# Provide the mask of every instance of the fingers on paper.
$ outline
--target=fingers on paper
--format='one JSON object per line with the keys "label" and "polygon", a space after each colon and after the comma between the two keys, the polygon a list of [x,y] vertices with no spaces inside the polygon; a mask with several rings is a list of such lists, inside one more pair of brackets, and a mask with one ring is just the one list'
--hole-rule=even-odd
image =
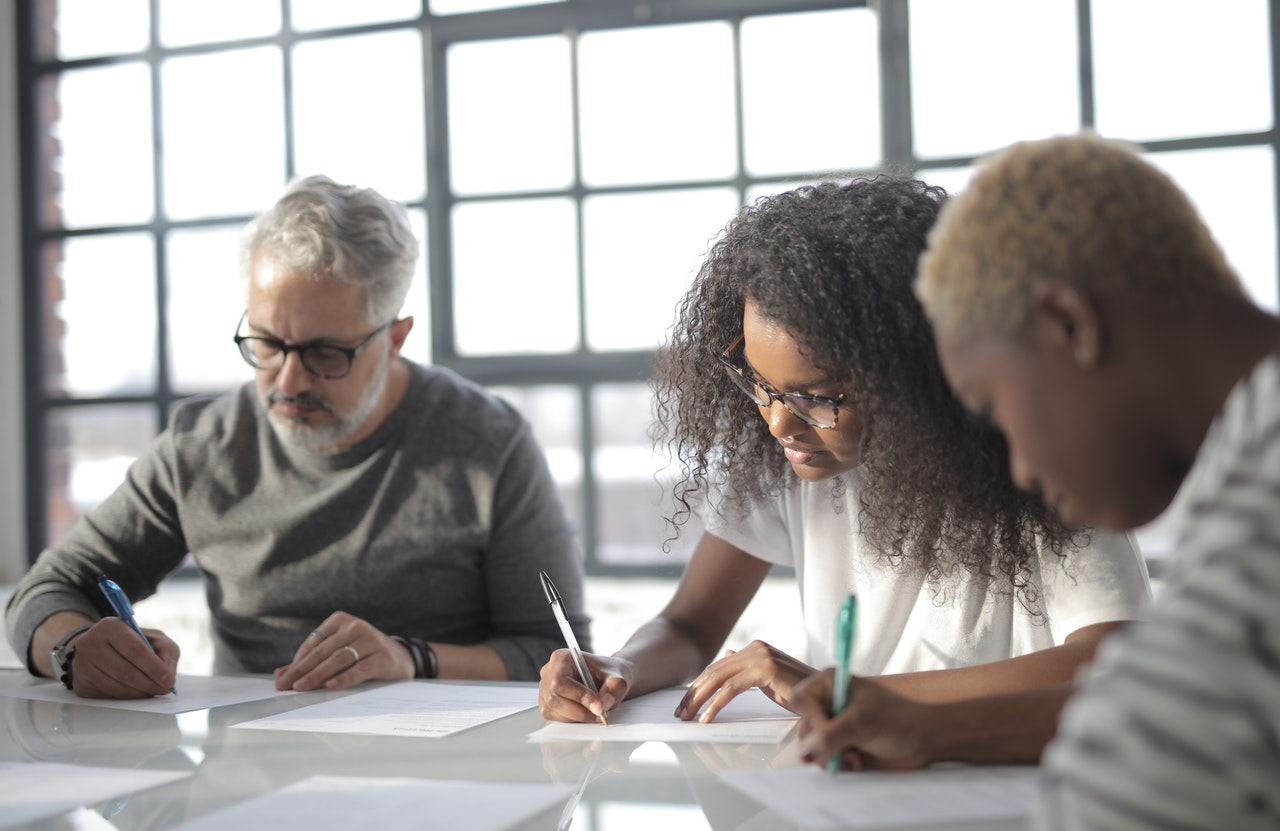
{"label": "fingers on paper", "polygon": [[598,719],[598,713],[603,711],[602,701],[582,684],[575,665],[567,649],[555,650],[540,672],[539,695],[539,707],[541,715],[546,719],[564,722],[590,722]]}
{"label": "fingers on paper", "polygon": [[[296,664],[304,658],[326,644],[332,645],[332,640],[337,638],[339,643],[345,642],[340,638],[358,619],[347,613],[339,611],[330,615],[301,640],[296,650],[291,664]],[[326,649],[322,654],[326,654],[330,650]]]}
{"label": "fingers on paper", "polygon": [[76,694],[88,698],[137,699],[166,694],[176,681],[176,664],[180,651],[176,644],[157,630],[145,630],[149,640],[154,638],[156,651],[125,623],[109,617],[77,639],[73,678]]}
{"label": "fingers on paper", "polygon": [[617,675],[605,675],[599,679],[598,686],[600,700],[606,713],[614,709],[626,696],[628,685],[624,679]]}

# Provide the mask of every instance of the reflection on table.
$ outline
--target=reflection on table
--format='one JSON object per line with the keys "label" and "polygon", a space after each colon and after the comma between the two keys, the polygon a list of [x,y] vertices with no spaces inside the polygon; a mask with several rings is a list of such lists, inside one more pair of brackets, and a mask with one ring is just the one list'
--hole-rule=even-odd
{"label": "reflection on table", "polygon": [[[573,831],[697,830],[770,831],[798,828],[793,821],[766,809],[719,779],[719,771],[800,767],[793,735],[780,744],[613,742],[529,742],[526,737],[546,724],[534,708],[448,737],[430,738],[237,729],[231,726],[361,691],[305,693],[174,715],[125,711],[79,703],[69,704],[0,697],[0,714],[6,729],[0,736],[0,762],[40,762],[186,772],[191,776],[103,804],[85,806],[104,820],[94,827],[125,830],[171,829],[223,808],[284,788],[311,776],[402,777],[449,781],[561,783],[573,786],[574,796],[552,813],[520,827],[552,830],[571,820]],[[11,827],[39,831],[80,827],[70,813]],[[11,687],[39,682],[20,670],[0,670],[0,686]],[[972,828],[1020,828],[1021,824],[982,824]],[[434,827],[426,815],[422,828]],[[945,825],[955,831],[969,826]]]}

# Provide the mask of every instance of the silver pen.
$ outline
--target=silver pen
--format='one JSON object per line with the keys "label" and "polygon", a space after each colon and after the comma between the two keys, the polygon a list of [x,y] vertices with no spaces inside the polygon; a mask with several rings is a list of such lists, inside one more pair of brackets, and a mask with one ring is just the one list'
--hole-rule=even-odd
{"label": "silver pen", "polygon": [[[540,571],[540,577],[545,594],[583,682],[586,687],[594,694],[599,696],[599,691],[588,667],[585,658],[565,615],[561,597],[553,582],[545,571]],[[600,716],[601,722],[608,727],[607,716],[602,712]]]}

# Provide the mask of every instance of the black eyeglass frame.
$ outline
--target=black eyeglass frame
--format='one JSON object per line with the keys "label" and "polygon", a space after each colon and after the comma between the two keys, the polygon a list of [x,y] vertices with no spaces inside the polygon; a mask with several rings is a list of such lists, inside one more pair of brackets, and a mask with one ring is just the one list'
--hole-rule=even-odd
{"label": "black eyeglass frame", "polygon": [[[719,363],[723,366],[737,387],[743,391],[758,407],[770,407],[774,401],[779,401],[791,413],[804,422],[819,429],[834,429],[838,426],[840,405],[847,400],[849,394],[843,393],[836,398],[796,392],[780,392],[773,389],[763,382],[753,377],[748,377],[747,370],[733,361],[731,356],[745,340],[741,334],[718,358]],[[833,417],[830,424],[820,423],[791,403],[793,401],[804,401],[832,407]],[[757,396],[756,389],[765,395],[763,400]]]}
{"label": "black eyeglass frame", "polygon": [[[256,370],[273,370],[281,368],[287,360],[289,352],[294,352],[298,354],[303,367],[309,374],[329,380],[338,380],[347,376],[353,367],[356,357],[370,345],[374,339],[394,323],[394,319],[378,327],[354,347],[346,347],[321,341],[298,345],[289,345],[277,339],[250,335],[241,335],[239,332],[247,317],[247,309],[240,319],[233,339],[243,360]],[[347,358],[346,369],[339,374],[329,374],[318,372],[309,365],[307,355],[313,349],[331,350],[341,354]],[[257,341],[268,345],[279,352],[279,364],[273,366],[255,362],[252,344],[246,349],[245,343]]]}

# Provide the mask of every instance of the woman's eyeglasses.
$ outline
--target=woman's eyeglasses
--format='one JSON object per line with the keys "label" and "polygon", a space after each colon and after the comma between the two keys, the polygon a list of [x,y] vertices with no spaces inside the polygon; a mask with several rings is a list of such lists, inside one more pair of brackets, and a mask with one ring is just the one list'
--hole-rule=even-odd
{"label": "woman's eyeglasses", "polygon": [[735,384],[759,407],[770,407],[774,401],[780,401],[787,410],[806,423],[822,429],[832,429],[838,425],[840,405],[847,399],[847,393],[834,398],[795,392],[778,392],[752,376],[732,358],[739,349],[745,339],[740,335],[737,340],[720,355],[719,361]]}

